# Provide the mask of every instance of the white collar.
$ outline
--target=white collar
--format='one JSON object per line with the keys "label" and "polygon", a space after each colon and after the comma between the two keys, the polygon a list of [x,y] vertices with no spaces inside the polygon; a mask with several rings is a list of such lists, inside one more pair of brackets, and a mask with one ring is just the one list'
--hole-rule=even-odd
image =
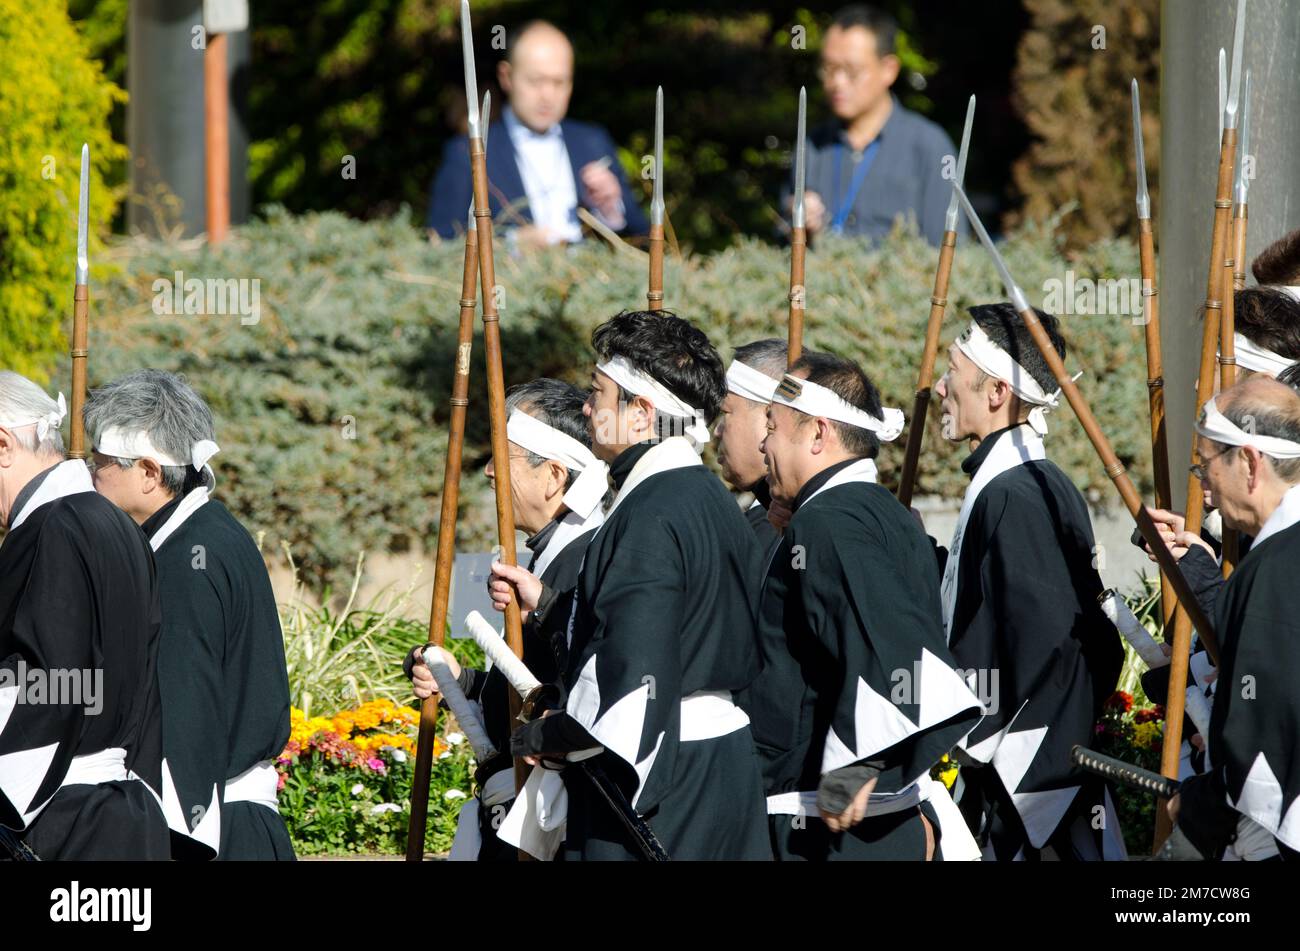
{"label": "white collar", "polygon": [[43,480],[10,524],[10,531],[16,530],[36,509],[45,504],[67,496],[94,491],[93,482],[84,460],[70,459],[58,464],[50,470]]}
{"label": "white collar", "polygon": [[544,132],[538,133],[521,122],[510,107],[506,106],[502,111],[502,120],[513,142],[517,143],[521,140],[540,142],[554,140],[563,140],[561,124],[557,122]]}
{"label": "white collar", "polygon": [[680,468],[703,465],[698,453],[688,438],[681,436],[672,436],[654,445],[642,455],[633,467],[614,500],[613,504],[606,514],[607,521],[617,507],[643,482],[654,475]]}
{"label": "white collar", "polygon": [[536,560],[532,567],[532,573],[540,577],[559,554],[563,551],[576,539],[588,531],[601,525],[606,517],[598,505],[585,519],[574,511],[567,512],[560,520],[547,543],[537,555]]}
{"label": "white collar", "polygon": [[1268,518],[1252,543],[1252,552],[1263,542],[1270,537],[1290,528],[1300,522],[1300,484],[1291,487],[1283,496],[1278,506]]}

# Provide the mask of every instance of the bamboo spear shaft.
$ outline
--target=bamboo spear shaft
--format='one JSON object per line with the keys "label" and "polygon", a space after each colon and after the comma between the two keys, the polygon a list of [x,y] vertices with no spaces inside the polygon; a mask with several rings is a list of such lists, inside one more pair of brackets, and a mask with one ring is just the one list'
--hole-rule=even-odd
{"label": "bamboo spear shaft", "polygon": [[[474,62],[472,33],[468,0],[461,0],[462,40],[469,119],[469,150],[474,193],[487,384],[499,546],[498,558],[501,563],[511,566],[517,565],[509,460],[502,347],[500,333],[493,254],[492,220],[489,199],[485,146],[477,110],[477,86]],[[522,657],[522,621],[518,601],[512,598],[505,611],[505,631],[507,644],[515,655]],[[515,758],[516,789],[521,788],[529,770],[522,759]],[[511,716],[517,716],[520,709],[519,697],[511,695]]]}
{"label": "bamboo spear shaft", "polygon": [[73,330],[70,352],[72,376],[72,393],[69,450],[69,458],[80,459],[86,458],[83,414],[86,392],[88,345],[88,226],[89,176],[89,145],[83,143],[79,186],[78,227],[74,287]]}
{"label": "bamboo spear shaft", "polygon": [[[1246,70],[1242,98],[1234,184],[1234,199],[1231,230],[1224,273],[1221,278],[1223,290],[1223,309],[1220,333],[1220,387],[1225,389],[1233,385],[1237,378],[1237,365],[1235,355],[1235,292],[1245,286],[1245,242],[1246,238],[1248,182],[1245,165],[1249,147],[1249,113],[1251,82],[1250,70]],[[1223,551],[1222,568],[1225,578],[1230,576],[1240,558],[1240,532],[1225,525],[1223,529]]]}
{"label": "bamboo spear shaft", "polygon": [[[465,236],[456,356],[450,403],[451,409],[444,475],[428,642],[439,647],[444,643],[455,547],[455,535],[468,401],[469,376],[478,276],[478,255],[473,204],[468,210]],[[432,760],[438,712],[438,697],[430,697],[422,703],[415,761],[406,857],[408,861],[422,861]],[[491,97],[489,92],[484,95],[481,117],[482,134],[486,146]]]}
{"label": "bamboo spear shaft", "polygon": [[807,244],[805,197],[806,167],[806,88],[800,88],[795,158],[795,181],[791,217],[791,261],[790,268],[787,353],[789,367],[793,366],[801,356],[804,323],[806,308],[805,263]]}
{"label": "bamboo spear shaft", "polygon": [[[910,507],[931,396],[931,387],[946,307],[949,280],[955,251],[959,207],[955,191],[948,208],[931,298],[929,317],[921,362],[919,367],[913,408],[897,498],[905,506]],[[963,184],[976,99],[973,94],[969,100],[954,180],[957,187]]]}
{"label": "bamboo spear shaft", "polygon": [[[1140,263],[1144,306],[1146,360],[1154,482],[1157,508],[1168,510],[1173,505],[1168,453],[1164,397],[1163,364],[1159,317],[1159,304],[1150,197],[1148,192],[1139,88],[1134,78],[1131,84],[1134,141],[1138,182],[1136,197],[1138,221]],[[1168,577],[1161,571],[1161,610],[1166,626],[1171,620],[1177,605]]]}
{"label": "bamboo spear shaft", "polygon": [[656,92],[653,168],[654,172],[652,199],[650,208],[649,267],[647,301],[647,310],[656,311],[663,309],[664,293],[663,275],[664,271],[664,225],[665,209],[663,195],[663,91],[661,85]]}

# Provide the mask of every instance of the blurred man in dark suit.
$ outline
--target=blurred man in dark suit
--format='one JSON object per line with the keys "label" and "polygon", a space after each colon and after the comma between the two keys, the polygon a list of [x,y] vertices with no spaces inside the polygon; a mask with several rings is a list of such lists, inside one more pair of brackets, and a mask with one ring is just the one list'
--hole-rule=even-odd
{"label": "blurred man in dark suit", "polygon": [[[520,248],[583,240],[578,208],[583,207],[611,229],[623,235],[645,235],[649,225],[620,168],[615,144],[603,127],[565,118],[573,86],[574,53],[570,41],[559,29],[541,20],[525,24],[507,42],[507,58],[498,65],[498,80],[508,103],[490,130],[487,157],[491,209],[499,227],[512,228],[512,239]],[[472,197],[467,138],[461,134],[446,144],[441,165],[433,184],[426,227],[444,239],[462,232]],[[505,206],[512,210],[498,218]]]}

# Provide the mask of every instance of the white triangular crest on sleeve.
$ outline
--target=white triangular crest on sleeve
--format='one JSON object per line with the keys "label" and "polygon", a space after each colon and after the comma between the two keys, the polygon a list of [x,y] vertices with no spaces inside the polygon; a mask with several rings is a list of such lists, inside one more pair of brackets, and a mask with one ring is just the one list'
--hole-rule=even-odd
{"label": "white triangular crest on sleeve", "polygon": [[967,745],[965,740],[958,744],[972,758],[982,763],[987,763],[994,758],[1002,742],[1015,724],[1018,717],[1025,707],[1028,701],[1024,701],[1017,712],[1003,729],[972,745]]}
{"label": "white triangular crest on sleeve", "polygon": [[2,734],[17,704],[19,686],[15,686],[0,688],[0,734]]}
{"label": "white triangular crest on sleeve", "polygon": [[0,756],[0,789],[19,813],[24,815],[24,822],[30,822],[45,803],[33,803],[33,799],[45,779],[59,746],[58,742],[41,747],[17,751]]}
{"label": "white triangular crest on sleeve", "polygon": [[1033,792],[1013,793],[1012,798],[1031,845],[1035,848],[1042,848],[1059,824],[1061,819],[1079,792],[1078,785],[1063,788]]}
{"label": "white triangular crest on sleeve", "polygon": [[982,703],[952,667],[928,649],[922,648],[916,697],[919,722],[913,723],[893,700],[878,693],[862,678],[858,676],[855,703],[855,748],[851,749],[832,728],[828,732],[823,754],[822,773],[863,759],[888,748],[912,735],[947,721],[967,710],[982,710]]}
{"label": "white triangular crest on sleeve", "polygon": [[[1285,841],[1289,838],[1281,833],[1283,824],[1282,817],[1283,791],[1262,750],[1257,754],[1244,783],[1239,797],[1233,803],[1229,795],[1230,804],[1237,810],[1247,815]],[[1287,815],[1292,842],[1296,833],[1300,831],[1300,813],[1293,804]]]}
{"label": "white triangular crest on sleeve", "polygon": [[947,721],[968,710],[983,710],[983,703],[951,666],[927,649],[923,647],[920,665],[920,690],[918,696],[919,708],[917,730],[922,731]]}
{"label": "white triangular crest on sleeve", "polygon": [[639,763],[637,757],[641,744],[647,706],[650,699],[650,683],[645,683],[616,702],[597,719],[601,702],[599,686],[596,674],[596,655],[592,655],[584,666],[566,704],[566,709],[603,747],[617,755],[634,768],[638,776],[637,794],[633,800],[633,806],[662,746],[664,734],[660,733],[651,752]]}
{"label": "white triangular crest on sleeve", "polygon": [[1006,733],[993,756],[993,763],[1008,793],[1015,793],[1037,754],[1040,747],[1047,734],[1048,728],[1044,726],[1038,728]]}

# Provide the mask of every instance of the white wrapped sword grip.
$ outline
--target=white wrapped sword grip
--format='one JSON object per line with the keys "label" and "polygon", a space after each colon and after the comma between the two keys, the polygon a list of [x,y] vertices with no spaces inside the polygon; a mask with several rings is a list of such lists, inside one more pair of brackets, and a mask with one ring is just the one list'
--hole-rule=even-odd
{"label": "white wrapped sword grip", "polygon": [[487,734],[478,712],[462,690],[458,681],[435,647],[429,647],[424,654],[424,659],[434,678],[439,690],[464,733],[473,750],[478,761],[483,762],[495,755],[497,751]]}
{"label": "white wrapped sword grip", "polygon": [[1104,612],[1127,642],[1131,645],[1149,668],[1155,669],[1170,664],[1170,658],[1165,655],[1161,647],[1138,620],[1122,597],[1112,589],[1107,589],[1098,600]]}
{"label": "white wrapped sword grip", "polygon": [[1198,733],[1208,740],[1211,711],[1211,705],[1203,690],[1193,684],[1186,689],[1185,713],[1192,721]]}
{"label": "white wrapped sword grip", "polygon": [[492,665],[500,669],[502,673],[521,698],[526,698],[542,685],[509,647],[497,630],[477,611],[471,611],[464,620],[469,631]]}

